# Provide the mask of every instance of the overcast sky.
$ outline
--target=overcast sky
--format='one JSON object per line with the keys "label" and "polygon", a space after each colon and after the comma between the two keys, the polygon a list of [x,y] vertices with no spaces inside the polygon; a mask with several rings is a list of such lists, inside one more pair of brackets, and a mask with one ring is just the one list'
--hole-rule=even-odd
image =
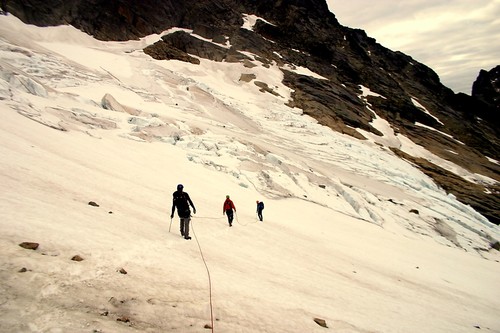
{"label": "overcast sky", "polygon": [[481,69],[489,70],[500,64],[500,0],[407,0],[403,1],[393,0],[378,0],[374,2],[367,0],[353,0],[349,1],[327,0],[330,9],[342,25],[365,30],[369,36],[375,38],[377,42],[393,50],[399,50],[432,68],[440,76],[442,83],[457,92],[471,93],[472,85]]}

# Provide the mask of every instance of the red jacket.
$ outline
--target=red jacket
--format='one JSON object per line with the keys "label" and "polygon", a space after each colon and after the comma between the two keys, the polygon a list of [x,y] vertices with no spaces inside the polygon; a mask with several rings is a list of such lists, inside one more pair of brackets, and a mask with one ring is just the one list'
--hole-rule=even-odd
{"label": "red jacket", "polygon": [[236,210],[236,209],[233,202],[228,198],[227,198],[224,203],[223,206],[223,213],[228,210],[234,209],[235,212]]}

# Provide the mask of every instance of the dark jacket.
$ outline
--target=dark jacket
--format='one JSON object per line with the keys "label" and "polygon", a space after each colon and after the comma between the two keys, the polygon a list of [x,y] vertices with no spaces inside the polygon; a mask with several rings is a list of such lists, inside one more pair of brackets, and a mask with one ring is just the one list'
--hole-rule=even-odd
{"label": "dark jacket", "polygon": [[264,208],[264,204],[263,202],[259,202],[257,205],[257,212],[261,212]]}
{"label": "dark jacket", "polygon": [[197,211],[196,210],[193,203],[190,198],[188,193],[186,192],[181,191],[177,191],[173,193],[173,199],[171,217],[173,217],[176,208],[177,208],[178,216],[181,218],[187,218],[191,216],[190,205],[193,209],[195,213]]}

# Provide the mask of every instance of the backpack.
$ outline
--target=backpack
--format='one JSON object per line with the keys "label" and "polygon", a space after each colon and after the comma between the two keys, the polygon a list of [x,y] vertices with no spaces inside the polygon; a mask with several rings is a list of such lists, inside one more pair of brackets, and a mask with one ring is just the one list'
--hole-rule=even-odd
{"label": "backpack", "polygon": [[226,199],[225,203],[224,201],[223,209],[224,211],[231,210],[236,207],[234,205],[234,204],[230,199]]}
{"label": "backpack", "polygon": [[181,217],[185,218],[190,217],[190,212],[188,200],[189,202],[189,195],[185,192],[178,192],[178,191],[173,193],[173,202],[177,209],[177,210],[179,217]]}
{"label": "backpack", "polygon": [[258,209],[263,210],[264,208],[264,204],[261,200],[261,202],[259,202],[258,207]]}

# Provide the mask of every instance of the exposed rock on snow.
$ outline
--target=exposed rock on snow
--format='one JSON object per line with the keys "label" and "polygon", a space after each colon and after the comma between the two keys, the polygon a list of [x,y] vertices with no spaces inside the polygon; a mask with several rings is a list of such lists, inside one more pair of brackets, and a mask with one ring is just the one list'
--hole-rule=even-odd
{"label": "exposed rock on snow", "polygon": [[80,255],[76,255],[71,258],[72,261],[76,261],[79,262],[84,260],[83,257],[80,256]]}
{"label": "exposed rock on snow", "polygon": [[23,248],[32,250],[36,250],[39,246],[39,243],[31,242],[23,242],[18,245],[22,247]]}
{"label": "exposed rock on snow", "polygon": [[325,320],[320,318],[314,318],[314,320],[318,325],[323,327],[328,328],[327,324]]}

